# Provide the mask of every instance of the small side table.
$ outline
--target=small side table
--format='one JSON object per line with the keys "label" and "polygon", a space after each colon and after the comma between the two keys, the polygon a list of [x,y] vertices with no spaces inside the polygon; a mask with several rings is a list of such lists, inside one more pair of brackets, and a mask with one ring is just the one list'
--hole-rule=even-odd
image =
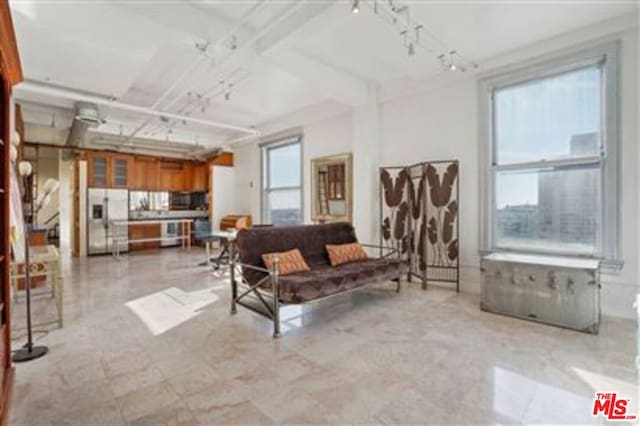
{"label": "small side table", "polygon": [[[57,319],[53,321],[48,321],[41,323],[34,324],[33,327],[53,324],[57,323],[61,329],[63,326],[63,278],[59,251],[54,245],[46,245],[44,246],[30,246],[30,265],[29,265],[31,277],[43,277],[49,281],[51,285],[51,291],[41,292],[31,290],[32,297],[36,297],[46,295],[52,298],[56,306],[57,314]],[[13,293],[14,304],[19,302],[19,291],[17,285],[18,279],[25,279],[24,264],[12,262],[10,270],[10,281]]]}

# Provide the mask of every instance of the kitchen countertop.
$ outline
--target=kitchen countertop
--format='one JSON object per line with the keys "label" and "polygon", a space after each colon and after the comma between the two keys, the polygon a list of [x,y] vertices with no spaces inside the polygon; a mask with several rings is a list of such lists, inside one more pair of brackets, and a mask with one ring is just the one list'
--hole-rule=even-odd
{"label": "kitchen countertop", "polygon": [[151,217],[143,218],[130,218],[126,221],[134,223],[138,222],[145,222],[149,221],[158,222],[175,221],[186,220],[190,220],[207,219],[207,216],[196,217],[188,216],[186,217],[165,217],[149,218]]}
{"label": "kitchen countertop", "polygon": [[111,224],[116,225],[121,225],[152,224],[156,224],[166,222],[171,222],[182,223],[193,222],[195,218],[166,218],[156,219],[150,218],[138,219],[116,220],[110,221]]}

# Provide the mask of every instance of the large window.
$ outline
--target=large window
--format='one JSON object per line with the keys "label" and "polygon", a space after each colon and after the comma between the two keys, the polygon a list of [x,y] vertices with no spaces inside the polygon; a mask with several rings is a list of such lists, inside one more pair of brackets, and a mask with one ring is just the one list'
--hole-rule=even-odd
{"label": "large window", "polygon": [[617,92],[617,46],[613,45],[564,60],[536,66],[524,72],[516,72],[481,82],[483,105],[480,110],[486,113],[487,150],[485,155],[484,234],[484,248],[597,257],[618,260],[618,208]]}
{"label": "large window", "polygon": [[263,165],[263,194],[262,198],[263,216],[263,222],[278,225],[292,225],[302,223],[302,166],[301,143],[300,137],[297,137],[264,145],[262,149]]}

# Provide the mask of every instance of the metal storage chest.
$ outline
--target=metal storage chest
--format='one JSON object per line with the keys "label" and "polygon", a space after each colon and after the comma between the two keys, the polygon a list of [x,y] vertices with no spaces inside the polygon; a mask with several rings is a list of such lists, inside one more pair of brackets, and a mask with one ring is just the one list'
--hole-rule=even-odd
{"label": "metal storage chest", "polygon": [[594,260],[500,253],[494,253],[482,258],[481,310],[503,314],[597,334],[600,321],[600,279],[599,262]]}

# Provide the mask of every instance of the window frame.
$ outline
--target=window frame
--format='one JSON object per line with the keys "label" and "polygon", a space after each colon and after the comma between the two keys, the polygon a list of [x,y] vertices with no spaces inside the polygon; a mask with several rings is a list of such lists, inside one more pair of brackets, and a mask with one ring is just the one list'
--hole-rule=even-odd
{"label": "window frame", "polygon": [[[290,136],[284,137],[264,142],[259,145],[261,152],[261,210],[260,208],[261,220],[264,223],[271,223],[268,212],[268,201],[269,195],[273,192],[292,190],[299,190],[300,194],[300,224],[304,223],[304,184],[303,179],[304,175],[303,148],[303,138],[302,133]],[[299,186],[291,186],[272,188],[270,187],[269,166],[270,168],[269,157],[269,152],[275,149],[282,148],[299,143],[300,149],[300,154],[299,161],[300,167]]]}
{"label": "window frame", "polygon": [[[542,61],[534,61],[525,66],[481,76],[478,80],[479,118],[481,187],[480,196],[481,213],[480,226],[480,254],[501,251],[595,258],[602,260],[605,266],[618,270],[622,267],[620,233],[621,215],[619,117],[619,61],[620,41],[564,53]],[[494,105],[494,95],[497,90],[553,77],[598,65],[601,70],[601,122],[600,149],[598,155],[573,158],[527,162],[504,165],[497,165],[496,139],[494,133],[495,122]],[[568,251],[529,249],[502,247],[497,244],[496,175],[499,171],[512,170],[533,170],[550,167],[599,164],[601,169],[600,194],[600,238],[595,256]]]}

